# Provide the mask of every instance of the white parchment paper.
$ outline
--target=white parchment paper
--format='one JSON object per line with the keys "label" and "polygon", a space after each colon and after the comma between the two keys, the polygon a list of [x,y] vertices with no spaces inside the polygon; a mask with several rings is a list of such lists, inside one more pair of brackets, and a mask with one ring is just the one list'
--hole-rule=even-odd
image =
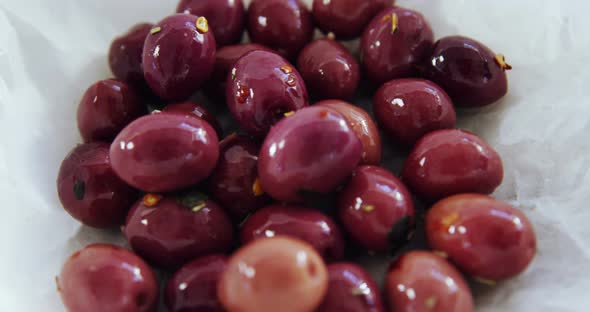
{"label": "white parchment paper", "polygon": [[[514,204],[525,212],[535,224],[539,242],[538,257],[525,274],[495,287],[477,287],[478,311],[567,312],[590,311],[590,206],[590,89],[590,23],[588,2],[580,0],[399,0],[400,5],[420,10],[429,18],[437,36],[460,34],[475,37],[506,56],[515,69],[510,72],[511,93],[497,105],[478,111],[460,112],[460,126],[480,134],[500,152],[505,162],[505,182],[495,195]],[[106,54],[111,39],[138,21],[156,21],[173,12],[177,2],[170,0],[0,0],[0,311],[64,311],[53,281],[65,258],[73,251],[93,242],[123,242],[116,233],[107,233],[82,227],[64,212],[57,199],[55,181],[60,161],[79,140],[75,122],[76,106],[81,95],[91,82],[111,76],[107,68]],[[383,272],[386,264],[375,261],[372,272]]]}

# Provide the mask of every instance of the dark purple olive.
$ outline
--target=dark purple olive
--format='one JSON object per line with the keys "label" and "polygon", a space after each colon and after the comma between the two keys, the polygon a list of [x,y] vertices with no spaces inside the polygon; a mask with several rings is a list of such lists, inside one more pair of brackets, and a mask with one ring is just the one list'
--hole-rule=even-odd
{"label": "dark purple olive", "polygon": [[111,142],[125,126],[137,118],[146,113],[146,108],[141,102],[137,94],[124,82],[112,79],[98,81],[89,87],[83,96],[79,104],[77,114],[77,124],[84,142],[102,141]]}
{"label": "dark purple olive", "polygon": [[377,165],[380,163],[382,155],[382,144],[378,128],[367,112],[361,108],[340,100],[325,100],[315,104],[315,106],[324,106],[335,110],[341,114],[346,120],[353,131],[357,134],[363,145],[362,160],[361,164],[372,165]]}
{"label": "dark purple olive", "polygon": [[186,117],[196,117],[201,119],[205,121],[214,128],[218,136],[218,137],[222,137],[223,133],[222,129],[219,123],[213,114],[202,105],[193,101],[186,101],[182,102],[170,104],[163,108],[163,112],[169,113],[173,113],[182,115]]}
{"label": "dark purple olive", "polygon": [[181,0],[177,8],[177,13],[182,13],[191,14],[197,16],[204,16],[209,22],[214,35],[217,46],[219,47],[230,44],[240,43],[245,26],[245,8],[242,0]]}
{"label": "dark purple olive", "polygon": [[496,54],[483,44],[470,38],[458,36],[449,36],[436,41],[432,52],[422,65],[421,69],[422,75],[440,85],[452,98],[455,105],[467,107],[479,107],[491,104],[502,98],[508,91],[508,81],[506,71],[512,69],[502,54]]}
{"label": "dark purple olive", "polygon": [[276,51],[283,56],[291,60],[295,59],[299,52],[306,44],[312,40],[314,29],[312,17],[310,13],[305,6],[300,0],[253,0],[248,10],[248,19],[247,24],[249,36],[252,42],[261,44],[270,48]]}
{"label": "dark purple olive", "polygon": [[328,277],[329,281],[327,294],[324,298],[322,303],[316,311],[319,312],[384,312],[385,310],[381,299],[379,287],[370,275],[361,267],[353,263],[342,262],[328,265]]}
{"label": "dark purple olive", "polygon": [[74,312],[152,312],[156,310],[158,304],[159,290],[156,278],[150,267],[140,258],[129,251],[118,246],[102,244],[92,244],[70,256],[64,265],[57,280],[59,292],[67,311]]}
{"label": "dark purple olive", "polygon": [[267,133],[271,126],[283,118],[285,113],[296,111],[308,105],[308,94],[303,79],[292,65],[279,55],[268,51],[255,50],[246,54],[235,63],[227,79],[226,101],[230,111],[242,128],[252,135],[261,137]]}
{"label": "dark purple olive", "polygon": [[299,55],[297,65],[300,72],[311,94],[319,99],[348,99],[354,95],[358,86],[360,77],[360,67],[358,63],[346,48],[339,43],[335,41],[327,39],[319,39],[309,44],[303,49]]}
{"label": "dark purple olive", "polygon": [[256,50],[262,50],[271,51],[271,50],[261,45],[252,43],[248,43],[244,44],[225,46],[217,50],[214,70],[209,80],[206,84],[205,91],[209,93],[212,97],[224,97],[226,90],[226,82],[228,75],[233,67],[233,66],[237,60],[247,53]]}
{"label": "dark purple olive", "polygon": [[383,11],[376,16],[367,27],[363,34],[360,49],[362,65],[369,79],[379,85],[393,79],[410,77],[417,74],[417,66],[426,58],[431,51],[434,39],[432,29],[422,14],[411,10],[395,7]]}
{"label": "dark purple olive", "polygon": [[490,194],[501,184],[503,177],[503,167],[501,158],[493,148],[480,138],[473,134],[462,130],[438,130],[428,134],[418,141],[405,162],[402,174],[403,180],[412,191],[425,200],[434,201],[456,194],[465,193],[475,193]]}
{"label": "dark purple olive", "polygon": [[215,46],[215,39],[206,18],[187,14],[177,14],[165,18],[153,27],[147,37],[143,51],[142,66],[145,78],[154,93],[163,99],[170,101],[185,100],[201,87],[204,82],[208,79],[214,68],[216,47]]}
{"label": "dark purple olive", "polygon": [[437,85],[429,81],[420,79],[397,79],[386,83],[378,90],[373,99],[373,107],[376,118],[382,128],[396,141],[411,147],[424,135],[435,130],[456,128],[456,113],[452,102],[446,92]]}
{"label": "dark purple olive", "polygon": [[218,299],[217,292],[217,288],[221,273],[225,270],[227,262],[226,256],[222,255],[209,255],[197,259],[185,265],[171,277],[167,284],[164,296],[165,302],[169,312],[225,312]]}
{"label": "dark purple olive", "polygon": [[434,253],[423,251],[412,251],[403,255],[393,263],[386,277],[385,286],[385,297],[388,302],[390,312],[471,312],[475,311],[472,295],[468,285],[459,272],[442,258]]}
{"label": "dark purple olive", "polygon": [[313,18],[319,29],[326,33],[332,33],[340,40],[346,40],[353,39],[360,36],[367,25],[376,14],[387,7],[393,5],[396,0],[313,0]]}
{"label": "dark purple olive", "polygon": [[134,26],[126,33],[114,39],[109,50],[108,59],[110,68],[114,76],[119,79],[131,84],[136,87],[142,89],[146,87],[146,84],[141,64],[144,45],[146,38],[154,24],[146,23],[142,23]]}
{"label": "dark purple olive", "polygon": [[139,118],[124,129],[113,142],[110,149],[110,154],[113,170],[127,183],[139,189],[149,192],[166,192],[185,188],[198,183],[207,177],[213,171],[219,156],[218,138],[213,128],[206,122],[198,118],[187,118],[179,114],[157,113]]}
{"label": "dark purple olive", "polygon": [[177,196],[167,195],[161,195],[149,193],[137,202],[130,211],[123,229],[123,233],[133,249],[146,260],[163,268],[174,269],[197,257],[219,252],[226,252],[231,248],[233,233],[232,223],[230,219],[221,207],[201,193],[191,192]]}
{"label": "dark purple olive", "polygon": [[356,169],[352,177],[346,186],[340,193],[338,200],[338,207],[340,219],[349,235],[362,246],[372,251],[382,252],[397,248],[406,243],[413,234],[415,224],[414,219],[415,213],[412,196],[402,182],[386,169],[374,166],[361,166]]}
{"label": "dark purple olive", "polygon": [[80,144],[70,152],[62,162],[57,180],[58,195],[65,210],[73,217],[86,225],[99,228],[106,228],[119,226],[124,222],[127,212],[137,197],[137,192],[122,181],[113,171],[109,159],[109,143],[97,143]]}
{"label": "dark purple olive", "polygon": [[208,189],[211,196],[224,207],[233,218],[238,222],[244,219],[247,215],[264,206],[269,200],[268,196],[264,195],[259,184],[257,168],[258,160],[259,146],[246,136],[242,136],[233,134],[221,141],[219,146],[220,152],[220,157],[217,166],[208,180]]}
{"label": "dark purple olive", "polygon": [[436,203],[428,212],[426,219],[426,232],[430,246],[434,249],[440,251],[463,272],[480,279],[491,281],[496,281],[511,278],[523,272],[533,260],[537,250],[536,236],[532,224],[523,213],[509,204],[481,194],[461,194],[446,198]]}
{"label": "dark purple olive", "polygon": [[258,171],[262,189],[277,200],[291,202],[299,202],[303,200],[306,193],[328,193],[333,191],[348,178],[361,159],[362,155],[362,143],[354,131],[348,125],[343,116],[334,110],[326,107],[307,107],[284,119],[274,126],[266,138],[260,151]]}
{"label": "dark purple olive", "polygon": [[273,205],[259,210],[249,217],[242,227],[240,236],[242,244],[246,244],[256,239],[269,237],[282,236],[288,236],[299,239],[308,243],[315,248],[322,257],[328,262],[337,261],[343,258],[344,254],[344,241],[339,228],[331,218],[316,210],[312,209],[294,206],[287,206]]}

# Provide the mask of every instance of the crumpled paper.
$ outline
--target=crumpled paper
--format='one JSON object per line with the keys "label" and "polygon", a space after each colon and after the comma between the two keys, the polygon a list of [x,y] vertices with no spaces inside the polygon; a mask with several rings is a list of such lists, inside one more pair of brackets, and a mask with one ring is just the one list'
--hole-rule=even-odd
{"label": "crumpled paper", "polygon": [[[525,212],[534,223],[539,241],[538,255],[527,272],[516,278],[493,287],[475,287],[477,311],[560,312],[589,311],[590,307],[590,225],[590,170],[590,92],[587,87],[590,76],[588,53],[590,49],[590,20],[587,16],[590,6],[587,1],[523,0],[447,0],[443,1],[399,0],[400,5],[419,10],[430,20],[437,37],[454,34],[471,36],[487,44],[495,51],[504,53],[514,69],[510,73],[510,94],[498,104],[484,109],[459,112],[459,125],[480,135],[499,151],[505,162],[505,180],[494,196],[511,202]],[[81,226],[64,212],[57,199],[55,181],[59,164],[68,151],[80,140],[75,121],[76,106],[81,95],[92,82],[111,76],[107,68],[106,54],[111,39],[139,21],[156,21],[173,12],[177,1],[145,0],[26,0],[0,0],[0,192],[2,206],[0,210],[0,311],[64,311],[54,283],[63,261],[72,252],[92,242],[125,243],[115,231],[106,233]],[[380,281],[388,260],[373,259],[368,262],[372,271]],[[400,156],[389,147],[386,151],[387,167],[398,170]],[[359,102],[366,107],[368,98]]]}

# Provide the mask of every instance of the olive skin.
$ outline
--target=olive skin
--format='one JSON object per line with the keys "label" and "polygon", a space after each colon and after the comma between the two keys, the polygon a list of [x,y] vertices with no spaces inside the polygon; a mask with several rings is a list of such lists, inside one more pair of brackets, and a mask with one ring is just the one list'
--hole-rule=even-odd
{"label": "olive skin", "polygon": [[188,118],[183,115],[168,113],[156,113],[139,118],[126,127],[115,139],[110,148],[110,157],[112,166],[117,175],[130,185],[147,192],[166,192],[178,190],[197,184],[210,175],[216,165],[219,155],[218,139],[214,129],[206,122],[199,118]]}
{"label": "olive skin", "polygon": [[404,164],[402,172],[402,179],[413,192],[424,200],[432,202],[455,194],[466,193],[474,193],[491,194],[501,183],[503,179],[503,167],[501,158],[495,150],[481,138],[467,131],[450,129],[452,130],[439,130],[429,133],[417,142]]}
{"label": "olive skin", "polygon": [[435,130],[456,128],[456,113],[452,101],[445,91],[437,85],[429,81],[421,79],[397,79],[388,82],[379,88],[373,99],[373,107],[376,118],[379,124],[393,140],[408,147],[412,147],[424,135]]}
{"label": "olive skin", "polygon": [[422,76],[440,85],[449,95],[453,100],[454,104],[462,107],[475,108],[493,104],[506,95],[508,91],[508,80],[506,71],[513,68],[506,63],[504,56],[495,53],[489,48],[483,44],[470,38],[458,36],[440,38],[434,45],[432,52],[420,67]]}
{"label": "olive skin", "polygon": [[403,255],[392,264],[386,277],[385,284],[385,298],[388,303],[390,312],[471,312],[475,311],[472,295],[468,285],[459,272],[451,265],[441,257],[431,252],[421,251],[412,251]]}
{"label": "olive skin", "polygon": [[273,127],[265,139],[260,151],[258,171],[262,189],[276,200],[290,202],[299,202],[304,201],[304,192],[323,193],[328,193],[333,191],[348,178],[361,159],[362,153],[362,143],[341,114],[331,108],[314,106],[305,108],[282,120]]}
{"label": "olive skin", "polygon": [[479,194],[462,194],[449,197],[435,204],[429,211],[426,217],[426,231],[429,243],[432,248],[448,255],[450,261],[463,271],[471,276],[482,279],[496,281],[511,278],[523,272],[532,261],[536,253],[536,237],[531,223],[524,214],[507,203]]}
{"label": "olive skin", "polygon": [[253,0],[250,5],[248,10],[247,25],[249,36],[253,43],[258,43],[276,51],[284,57],[290,60],[294,60],[300,51],[306,44],[312,40],[314,28],[313,21],[311,14],[300,0]]}
{"label": "olive skin", "polygon": [[434,36],[431,27],[422,14],[414,11],[398,7],[394,7],[382,11],[372,20],[363,33],[360,50],[362,65],[367,76],[374,84],[379,85],[393,79],[412,77],[418,74],[417,68],[423,60],[427,58],[433,46]]}
{"label": "olive skin", "polygon": [[164,19],[155,25],[146,39],[142,56],[142,67],[145,79],[154,93],[161,98],[168,101],[180,101],[185,100],[198,90],[210,76],[214,68],[216,48],[216,43],[213,33],[208,25],[206,18],[187,14],[175,14]]}
{"label": "olive skin", "polygon": [[113,40],[109,49],[108,60],[111,71],[115,77],[132,85],[139,89],[147,89],[147,84],[143,75],[142,64],[142,56],[145,40],[153,26],[151,23],[140,23],[131,27],[127,33],[121,35]]}
{"label": "olive skin", "polygon": [[327,39],[319,39],[312,42],[305,47],[298,56],[297,67],[302,76],[311,95],[320,100],[327,99],[347,99],[353,96],[358,88],[360,77],[360,67],[357,61],[348,50],[338,42]]}
{"label": "olive skin", "polygon": [[150,267],[140,258],[126,249],[117,246],[104,244],[92,244],[71,255],[63,266],[57,282],[60,295],[67,310],[73,312],[101,312],[105,311],[122,312],[151,312],[156,311],[158,302],[159,290],[156,278]]}

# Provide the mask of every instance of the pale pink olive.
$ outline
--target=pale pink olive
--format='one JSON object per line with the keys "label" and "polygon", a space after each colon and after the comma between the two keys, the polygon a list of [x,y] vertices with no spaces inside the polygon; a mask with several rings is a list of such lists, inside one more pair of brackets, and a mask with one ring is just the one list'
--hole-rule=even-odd
{"label": "pale pink olive", "polygon": [[309,245],[301,241],[284,237],[275,237],[256,240],[240,249],[231,257],[219,283],[218,293],[222,305],[229,311],[252,312],[312,312],[319,306],[327,290],[328,284],[328,276],[326,267],[320,255]]}
{"label": "pale pink olive", "polygon": [[430,252],[420,251],[413,251],[401,256],[397,261],[393,263],[386,277],[385,286],[385,298],[389,305],[389,312],[471,312],[475,310],[472,296],[469,287],[459,272],[440,256]]}

